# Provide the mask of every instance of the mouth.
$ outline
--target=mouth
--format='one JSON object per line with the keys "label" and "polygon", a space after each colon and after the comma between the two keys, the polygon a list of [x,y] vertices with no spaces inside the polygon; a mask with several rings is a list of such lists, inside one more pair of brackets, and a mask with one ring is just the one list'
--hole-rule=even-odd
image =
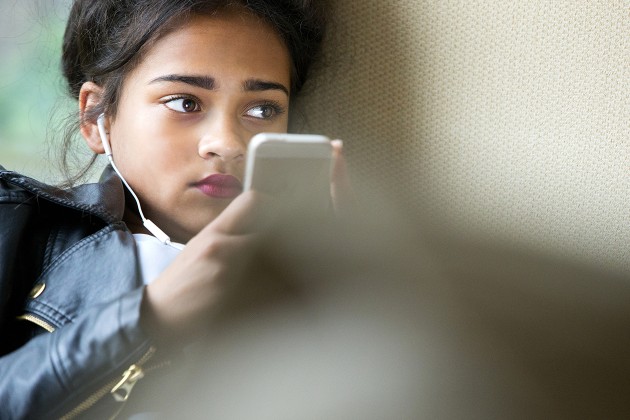
{"label": "mouth", "polygon": [[210,197],[225,199],[232,199],[239,195],[243,190],[243,186],[239,179],[234,176],[227,174],[213,174],[194,184],[192,184],[204,194]]}

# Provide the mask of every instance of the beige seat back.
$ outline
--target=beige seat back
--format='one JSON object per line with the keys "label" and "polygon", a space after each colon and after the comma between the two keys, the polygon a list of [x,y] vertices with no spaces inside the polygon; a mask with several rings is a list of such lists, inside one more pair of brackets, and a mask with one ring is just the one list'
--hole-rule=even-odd
{"label": "beige seat back", "polygon": [[326,61],[299,108],[306,120],[295,119],[294,130],[320,132],[344,139],[355,181],[370,179],[369,192],[380,186],[404,200],[409,199],[442,234],[507,244],[615,270],[630,272],[630,91],[630,2],[624,0],[446,1],[406,0],[333,1],[334,24],[326,48]]}

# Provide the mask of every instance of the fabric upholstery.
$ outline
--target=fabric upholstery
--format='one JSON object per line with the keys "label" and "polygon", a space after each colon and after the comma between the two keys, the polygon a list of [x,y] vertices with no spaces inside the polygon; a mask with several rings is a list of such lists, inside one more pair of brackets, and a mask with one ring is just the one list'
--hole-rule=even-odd
{"label": "fabric upholstery", "polygon": [[411,202],[426,219],[446,235],[495,241],[622,272],[630,272],[630,213],[627,202],[630,192],[630,3],[626,0],[595,0],[584,2],[569,0],[504,1],[498,0],[370,0],[332,2],[334,22],[326,47],[324,64],[309,86],[293,124],[295,130],[322,133],[343,139],[356,182],[369,193],[392,194],[400,200]]}

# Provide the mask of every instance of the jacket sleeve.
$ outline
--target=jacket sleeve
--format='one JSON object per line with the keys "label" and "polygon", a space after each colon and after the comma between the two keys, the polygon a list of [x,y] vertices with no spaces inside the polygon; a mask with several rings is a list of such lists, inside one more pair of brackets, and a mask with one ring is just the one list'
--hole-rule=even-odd
{"label": "jacket sleeve", "polygon": [[55,418],[64,416],[103,390],[104,398],[114,401],[109,394],[114,384],[120,380],[124,372],[131,366],[150,356],[152,349],[151,344],[139,327],[139,315],[143,289],[137,289],[109,303],[91,309],[74,322],[56,330],[51,334],[40,334],[15,351],[0,358],[0,406],[8,418],[47,417]]}
{"label": "jacket sleeve", "polygon": [[[48,213],[40,211],[46,204],[23,190],[0,181],[0,419],[41,418],[59,418],[71,412],[77,407],[84,408],[93,405],[92,409],[102,407],[110,413],[117,408],[110,391],[130,366],[146,360],[153,352],[152,346],[139,325],[143,287],[126,285],[121,287],[122,283],[112,261],[129,266],[128,260],[121,262],[121,248],[129,249],[129,237],[116,228],[103,229],[79,243],[62,233],[52,233],[45,218]],[[28,292],[42,271],[58,266],[56,275],[49,276],[50,286],[46,292],[53,292],[59,295],[57,301],[68,305],[76,303],[70,295],[77,292],[83,298],[86,293],[79,285],[97,296],[109,295],[99,300],[95,297],[90,299],[91,304],[76,308],[75,312],[66,309],[64,321],[55,323],[55,332],[38,334],[32,338],[19,336],[27,327],[16,327],[25,321],[16,321],[16,316],[23,314]],[[111,277],[108,282],[93,274],[73,273],[81,266],[94,267],[94,262],[88,255],[95,259],[103,258],[102,275]],[[51,248],[55,248],[53,239],[71,244],[54,257]],[[45,298],[39,305],[44,309],[57,310]],[[94,252],[74,252],[87,248]],[[55,278],[59,287],[52,284]],[[90,220],[80,215],[81,220]]]}

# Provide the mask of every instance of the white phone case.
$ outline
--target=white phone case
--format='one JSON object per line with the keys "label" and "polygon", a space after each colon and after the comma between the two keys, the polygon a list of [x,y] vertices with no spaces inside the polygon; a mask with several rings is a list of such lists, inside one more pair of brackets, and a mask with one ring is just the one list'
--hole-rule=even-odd
{"label": "white phone case", "polygon": [[254,189],[296,202],[315,202],[324,200],[328,203],[330,196],[330,183],[332,160],[332,147],[328,138],[321,135],[313,135],[274,133],[261,133],[253,137],[248,147],[244,184],[244,190]]}

